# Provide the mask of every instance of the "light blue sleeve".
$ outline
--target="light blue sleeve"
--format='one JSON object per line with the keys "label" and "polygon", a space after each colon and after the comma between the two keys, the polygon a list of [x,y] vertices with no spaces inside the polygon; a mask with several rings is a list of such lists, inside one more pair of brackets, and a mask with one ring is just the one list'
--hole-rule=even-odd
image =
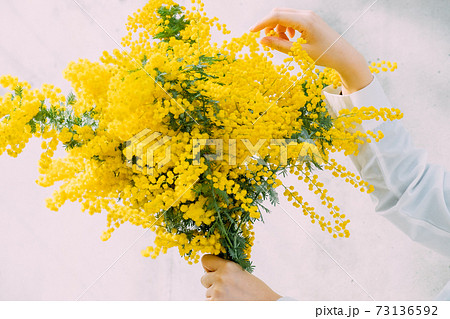
{"label": "light blue sleeve", "polygon": [[[437,165],[428,164],[426,152],[414,146],[409,134],[400,121],[379,122],[373,120],[362,124],[362,130],[382,131],[385,137],[378,142],[366,143],[359,148],[359,154],[351,158],[364,180],[373,185],[375,189],[371,196],[376,206],[376,212],[388,219],[413,240],[422,244],[446,256],[450,256],[450,174],[441,167]],[[368,87],[349,95],[343,96],[338,94],[337,90],[329,87],[324,90],[324,94],[327,100],[330,113],[336,114],[343,108],[349,108],[366,106],[385,107],[392,107],[376,78],[372,82]],[[450,283],[438,297],[450,299]]]}
{"label": "light blue sleeve", "polygon": [[280,298],[276,301],[297,301],[297,300],[287,296],[284,296]]}
{"label": "light blue sleeve", "polygon": [[[427,163],[427,155],[425,151],[415,147],[409,134],[400,121],[391,121],[383,122],[371,120],[361,125],[360,129],[364,130],[383,131],[384,137],[378,142],[367,143],[360,146],[358,155],[351,157],[362,178],[376,188],[371,196],[376,206],[376,211],[388,219],[404,232],[412,239],[446,256],[450,256],[450,175],[442,167]],[[332,112],[337,114],[340,109],[366,106],[385,107],[392,107],[376,78],[367,87],[348,96],[336,95],[337,91],[329,87],[323,90]]]}
{"label": "light blue sleeve", "polygon": [[440,166],[428,164],[426,152],[413,146],[410,136],[401,123],[385,122],[377,128],[383,132],[384,137],[380,142],[362,145],[359,155],[354,157],[353,160],[363,179],[373,185],[375,190],[371,195],[376,205],[376,211],[388,219],[412,239],[446,256],[450,256],[450,175]]}

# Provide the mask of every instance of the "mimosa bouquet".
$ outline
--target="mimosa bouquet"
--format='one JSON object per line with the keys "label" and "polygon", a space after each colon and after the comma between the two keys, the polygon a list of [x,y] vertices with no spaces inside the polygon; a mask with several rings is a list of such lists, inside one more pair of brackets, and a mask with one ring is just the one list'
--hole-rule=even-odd
{"label": "mimosa bouquet", "polygon": [[[257,41],[258,34],[247,34],[218,43],[213,42],[211,35],[212,27],[229,35],[226,26],[204,14],[201,0],[190,11],[170,0],[153,0],[128,19],[128,35],[122,39],[123,50],[105,51],[98,61],[81,60],[70,63],[63,73],[75,91],[67,96],[61,95],[61,90],[51,85],[43,85],[41,89],[32,89],[30,85],[11,76],[0,76],[0,84],[11,91],[0,98],[0,155],[6,151],[10,156],[17,156],[32,137],[43,138],[38,184],[45,187],[60,183],[59,188],[47,202],[49,208],[56,211],[67,201],[80,202],[82,210],[92,214],[104,212],[107,216],[107,229],[101,237],[104,241],[125,222],[154,231],[157,236],[153,245],[142,250],[143,256],[155,258],[174,246],[189,263],[198,262],[201,253],[211,253],[236,262],[250,272],[253,267],[250,258],[254,239],[253,224],[261,220],[268,210],[264,205],[267,199],[274,205],[278,201],[276,189],[280,189],[289,200],[323,230],[335,237],[349,237],[346,216],[340,212],[313,170],[331,170],[334,176],[343,178],[360,190],[370,192],[373,188],[331,158],[333,152],[357,153],[359,144],[382,138],[381,133],[355,131],[355,123],[375,118],[394,121],[403,115],[396,109],[377,109],[370,107],[344,112],[333,118],[328,113],[321,91],[324,87],[340,80],[337,73],[331,69],[319,70],[302,48],[303,39],[299,38],[283,65],[274,64],[270,50],[261,48]],[[291,186],[282,184],[279,176],[288,173],[296,174],[321,199],[326,214],[322,216]],[[60,145],[65,147],[66,157],[55,157],[54,153]]]}

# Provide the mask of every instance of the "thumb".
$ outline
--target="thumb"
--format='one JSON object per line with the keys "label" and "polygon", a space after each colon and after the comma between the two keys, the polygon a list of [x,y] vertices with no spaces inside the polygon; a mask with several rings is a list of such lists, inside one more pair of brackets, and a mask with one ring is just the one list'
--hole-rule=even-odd
{"label": "thumb", "polygon": [[[267,46],[284,53],[288,54],[293,46],[293,42],[278,37],[268,36],[270,37],[265,37],[261,39],[261,44]],[[310,55],[313,48],[310,44],[306,43],[304,43],[303,45],[302,43],[302,48]]]}
{"label": "thumb", "polygon": [[210,272],[216,271],[218,269],[224,264],[227,262],[226,260],[214,255],[208,254],[203,256],[202,255],[201,262],[203,267],[205,271]]}
{"label": "thumb", "polygon": [[261,39],[261,44],[265,46],[268,46],[274,49],[282,52],[287,54],[290,51],[293,44],[291,41],[277,37],[269,36],[270,37],[265,37]]}

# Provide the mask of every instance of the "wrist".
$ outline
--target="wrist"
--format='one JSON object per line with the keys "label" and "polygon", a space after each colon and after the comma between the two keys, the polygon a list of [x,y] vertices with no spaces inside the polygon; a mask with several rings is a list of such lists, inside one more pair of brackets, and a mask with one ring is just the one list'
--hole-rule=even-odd
{"label": "wrist", "polygon": [[361,55],[357,60],[347,64],[349,66],[341,70],[337,70],[341,78],[342,82],[342,92],[344,95],[348,95],[358,91],[364,88],[370,84],[373,80],[373,76],[366,62]]}

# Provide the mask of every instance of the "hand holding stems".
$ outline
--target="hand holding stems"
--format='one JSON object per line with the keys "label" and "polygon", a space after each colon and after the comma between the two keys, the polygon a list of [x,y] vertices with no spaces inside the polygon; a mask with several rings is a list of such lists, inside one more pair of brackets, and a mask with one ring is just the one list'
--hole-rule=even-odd
{"label": "hand holding stems", "polygon": [[276,293],[263,282],[255,276],[244,270],[238,264],[213,255],[204,255],[201,260],[203,267],[206,272],[201,279],[202,284],[206,289],[206,300],[214,301],[225,300],[234,301],[238,300],[253,301],[264,301],[277,300],[282,297]]}
{"label": "hand holding stems", "polygon": [[250,28],[250,32],[255,32],[265,30],[266,35],[269,35],[272,30],[276,32],[278,37],[272,36],[267,36],[260,40],[262,44],[285,53],[289,52],[293,43],[288,39],[293,37],[297,31],[301,33],[301,37],[305,39],[307,43],[301,45],[316,63],[318,65],[333,68],[340,74],[343,86],[343,94],[350,94],[359,90],[370,84],[373,78],[367,63],[363,56],[351,45],[312,11],[304,10],[297,10],[286,8],[276,8],[267,16]]}

